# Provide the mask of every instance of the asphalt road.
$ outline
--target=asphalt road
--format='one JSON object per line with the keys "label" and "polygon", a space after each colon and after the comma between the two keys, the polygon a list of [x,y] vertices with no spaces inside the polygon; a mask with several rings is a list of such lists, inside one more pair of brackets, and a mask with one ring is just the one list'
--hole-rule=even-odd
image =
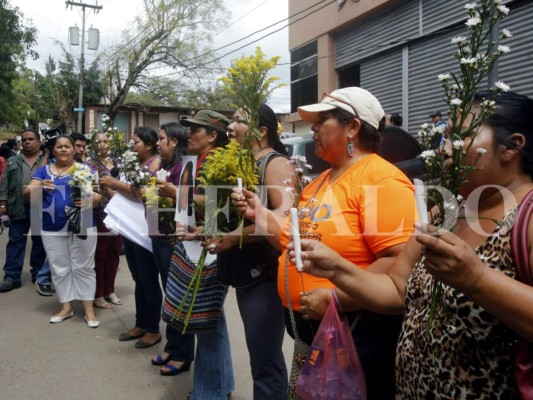
{"label": "asphalt road", "polygon": [[[85,323],[83,309],[80,301],[74,304],[75,317],[59,324],[50,324],[48,319],[60,309],[56,296],[46,297],[39,296],[29,276],[28,251],[22,277],[22,287],[7,293],[0,293],[0,400],[75,400],[80,399],[93,400],[184,400],[192,385],[192,370],[173,377],[160,377],[159,368],[150,364],[150,357],[163,349],[163,343],[146,350],[134,349],[134,342],[118,342],[118,335],[134,325],[134,313],[133,281],[122,255],[116,282],[116,291],[124,301],[124,305],[116,306],[110,310],[97,309],[97,316],[101,323],[99,328],[90,330]],[[232,400],[252,400],[252,382],[243,328],[235,298],[235,293],[232,288],[227,296],[225,308],[230,333],[235,383]],[[292,352],[293,340],[286,334],[284,350],[289,368]],[[0,267],[4,265],[7,231],[0,235]],[[165,324],[161,323],[161,332],[165,331]]]}

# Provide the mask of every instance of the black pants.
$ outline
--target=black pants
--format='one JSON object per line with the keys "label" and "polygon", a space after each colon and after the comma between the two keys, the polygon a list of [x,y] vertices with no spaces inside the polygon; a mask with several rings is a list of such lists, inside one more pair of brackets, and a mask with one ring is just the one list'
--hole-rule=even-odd
{"label": "black pants", "polygon": [[[396,348],[403,320],[403,315],[386,315],[378,314],[368,311],[364,311],[352,332],[357,351],[365,377],[367,388],[367,400],[395,400],[395,360]],[[294,311],[297,331],[301,340],[310,345],[320,325],[320,320],[304,320],[302,314]],[[290,336],[294,338],[294,335],[290,318],[289,310],[285,308],[285,320],[286,328]],[[357,315],[353,313],[346,313],[350,324]]]}

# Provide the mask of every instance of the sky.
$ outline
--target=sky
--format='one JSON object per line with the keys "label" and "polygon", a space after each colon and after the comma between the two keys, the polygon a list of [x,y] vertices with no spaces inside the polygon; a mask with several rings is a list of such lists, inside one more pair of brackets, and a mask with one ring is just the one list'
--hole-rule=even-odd
{"label": "sky", "polygon": [[[215,35],[212,47],[216,49],[238,40],[278,22],[276,25],[217,52],[219,56],[232,52],[221,59],[221,66],[226,67],[230,66],[231,60],[254,52],[256,46],[260,46],[268,57],[281,56],[278,67],[271,72],[288,85],[275,91],[268,104],[277,112],[288,112],[290,108],[290,95],[289,82],[290,76],[287,21],[288,13],[288,0],[222,0],[231,15],[224,30]],[[38,43],[35,49],[41,57],[35,61],[28,59],[28,67],[44,71],[44,63],[50,54],[57,60],[61,57],[62,51],[57,42],[62,42],[66,49],[79,58],[80,46],[69,46],[68,41],[68,28],[76,25],[81,27],[82,21],[81,7],[67,7],[64,0],[10,0],[11,4],[18,7],[24,15],[38,30]],[[143,0],[76,0],[73,2],[104,6],[97,14],[87,9],[86,22],[86,29],[93,27],[100,31],[100,50],[114,47],[120,40],[121,32],[125,30],[136,15],[143,11]],[[85,54],[87,66],[97,52],[85,49]],[[276,29],[280,32],[273,33]],[[239,50],[244,45],[248,45]]]}

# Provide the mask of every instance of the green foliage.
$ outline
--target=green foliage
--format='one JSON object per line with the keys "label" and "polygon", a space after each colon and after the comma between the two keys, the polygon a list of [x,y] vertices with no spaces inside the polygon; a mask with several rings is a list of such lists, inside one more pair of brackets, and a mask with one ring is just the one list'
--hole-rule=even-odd
{"label": "green foliage", "polygon": [[207,65],[211,68],[216,67],[214,52],[206,55],[209,50],[213,32],[222,27],[227,18],[222,0],[208,0],[200,2],[193,0],[145,0],[143,12],[133,22],[129,31],[125,32],[123,41],[113,53],[108,55],[107,64],[111,66],[107,74],[110,85],[110,103],[108,114],[112,120],[132,89],[140,93],[145,93],[150,90],[147,83],[151,80],[149,71],[161,68],[172,71],[170,79],[183,81],[191,77],[206,76],[206,69],[201,68]]}
{"label": "green foliage", "polygon": [[8,0],[0,0],[0,105],[0,124],[4,124],[10,122],[15,122],[19,118],[12,114],[17,112],[13,108],[14,96],[12,82],[17,79],[18,75],[17,68],[21,65],[27,54],[36,59],[39,56],[31,49],[36,43],[36,29],[23,20],[23,16],[18,7],[12,7]]}

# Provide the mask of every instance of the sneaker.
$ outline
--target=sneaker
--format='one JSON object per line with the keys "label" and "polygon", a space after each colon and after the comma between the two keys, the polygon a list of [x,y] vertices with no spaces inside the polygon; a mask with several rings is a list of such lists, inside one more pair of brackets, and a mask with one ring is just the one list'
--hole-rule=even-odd
{"label": "sneaker", "polygon": [[17,289],[21,287],[21,283],[19,282],[15,282],[10,279],[6,279],[1,283],[0,284],[0,293],[4,292],[8,292],[14,289]]}
{"label": "sneaker", "polygon": [[52,296],[52,289],[50,284],[40,284],[36,282],[36,285],[38,293],[43,296]]}

